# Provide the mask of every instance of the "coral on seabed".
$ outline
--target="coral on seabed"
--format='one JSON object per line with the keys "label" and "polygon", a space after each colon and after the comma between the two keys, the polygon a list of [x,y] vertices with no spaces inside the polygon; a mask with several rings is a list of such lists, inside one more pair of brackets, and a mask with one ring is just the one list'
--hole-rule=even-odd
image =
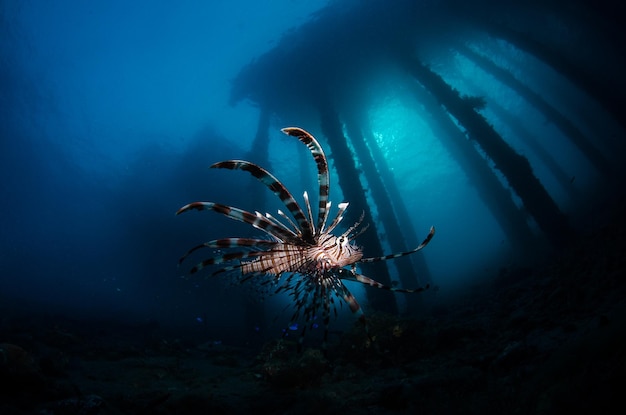
{"label": "coral on seabed", "polygon": [[31,392],[39,390],[44,385],[44,381],[43,377],[40,373],[39,368],[30,354],[18,345],[7,343],[0,343],[0,380],[5,387],[3,387],[1,393],[11,394],[18,391],[22,391]]}
{"label": "coral on seabed", "polygon": [[260,362],[261,375],[270,385],[280,388],[304,388],[319,385],[324,374],[329,371],[329,365],[327,360],[319,349],[306,349],[301,353],[294,353],[293,348],[283,340],[276,340],[268,343],[257,357]]}

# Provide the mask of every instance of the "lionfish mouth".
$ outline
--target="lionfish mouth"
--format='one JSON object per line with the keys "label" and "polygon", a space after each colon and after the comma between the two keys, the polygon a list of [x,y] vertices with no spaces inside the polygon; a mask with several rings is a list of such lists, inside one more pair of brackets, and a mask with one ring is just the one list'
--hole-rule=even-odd
{"label": "lionfish mouth", "polygon": [[180,258],[179,265],[192,253],[201,248],[210,248],[230,251],[203,260],[190,269],[191,275],[215,264],[226,264],[209,275],[226,273],[242,282],[254,281],[260,284],[269,284],[274,287],[274,293],[285,292],[292,298],[295,311],[291,319],[290,327],[296,327],[297,320],[304,320],[298,345],[300,351],[306,330],[315,327],[317,316],[321,315],[325,327],[322,348],[326,347],[329,323],[331,314],[337,314],[334,298],[345,302],[356,317],[364,323],[365,330],[369,335],[365,317],[357,301],[344,284],[343,280],[353,281],[394,292],[413,293],[424,291],[429,285],[410,289],[391,287],[358,273],[356,264],[388,260],[412,254],[424,248],[434,236],[435,228],[431,227],[428,234],[421,244],[412,250],[376,257],[363,258],[362,249],[351,242],[365,230],[366,226],[355,232],[361,224],[363,217],[342,234],[337,236],[331,233],[341,221],[348,206],[347,202],[339,203],[336,214],[330,225],[326,226],[331,205],[329,200],[330,182],[327,158],[317,140],[305,130],[295,127],[282,128],[285,134],[296,138],[308,147],[317,167],[317,178],[319,189],[319,205],[316,219],[313,215],[307,192],[303,193],[305,212],[284,185],[270,172],[251,162],[240,160],[228,160],[213,164],[211,168],[237,169],[247,171],[267,187],[281,200],[291,217],[280,210],[276,212],[282,221],[268,213],[264,215],[213,202],[193,202],[176,211],[177,215],[190,210],[207,210],[216,212],[235,220],[246,223],[265,233],[270,239],[241,238],[233,237],[214,240],[195,246]]}

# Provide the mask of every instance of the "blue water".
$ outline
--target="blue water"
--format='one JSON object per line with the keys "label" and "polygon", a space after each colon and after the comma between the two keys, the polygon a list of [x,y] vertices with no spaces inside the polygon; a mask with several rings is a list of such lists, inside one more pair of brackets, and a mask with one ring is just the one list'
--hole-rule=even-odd
{"label": "blue water", "polygon": [[[189,277],[185,268],[177,268],[178,257],[195,244],[218,237],[258,235],[249,227],[208,212],[173,216],[178,208],[194,200],[209,200],[261,211],[274,210],[276,205],[258,206],[245,195],[250,178],[242,172],[208,170],[207,166],[220,160],[248,157],[257,128],[259,109],[247,99],[230,106],[231,81],[243,67],[277,45],[283,33],[308,21],[327,1],[229,1],[133,2],[119,1],[91,2],[63,0],[54,2],[6,1],[0,7],[1,86],[0,161],[0,298],[6,305],[86,316],[101,316],[130,320],[153,320],[180,325],[208,325],[214,334],[242,324],[243,293],[226,282]],[[439,296],[464,289],[507,268],[542,260],[551,251],[542,244],[532,259],[518,254],[459,165],[440,142],[419,102],[395,83],[402,75],[390,69],[368,92],[372,100],[368,114],[372,133],[392,173],[412,222],[401,224],[421,240],[434,224],[438,233],[423,254]],[[603,207],[616,196],[603,187],[605,180],[553,125],[519,96],[459,54],[443,54],[434,47],[424,59],[455,89],[486,97],[485,117],[517,152],[526,156],[550,195],[578,230],[587,230],[602,222]],[[509,45],[487,38],[478,38],[469,44],[474,51],[491,58],[559,109],[595,142],[614,168],[619,171],[624,149],[623,130],[601,108],[547,65]],[[270,123],[269,167],[298,197],[314,180],[314,165],[307,154],[308,182],[301,178],[303,146],[282,136],[279,129],[299,121],[274,117]],[[514,128],[489,107],[492,101],[514,114],[571,178],[571,189],[564,189]],[[335,207],[343,198],[333,167],[331,198]],[[281,310],[286,300],[279,297],[266,305],[271,311]],[[315,133],[326,145],[318,125],[298,125]],[[352,292],[366,304],[362,286],[351,286]],[[363,208],[351,205],[352,221]],[[609,135],[623,138],[609,142],[601,139]],[[542,232],[530,223],[539,238]],[[331,159],[331,167],[343,161]]]}

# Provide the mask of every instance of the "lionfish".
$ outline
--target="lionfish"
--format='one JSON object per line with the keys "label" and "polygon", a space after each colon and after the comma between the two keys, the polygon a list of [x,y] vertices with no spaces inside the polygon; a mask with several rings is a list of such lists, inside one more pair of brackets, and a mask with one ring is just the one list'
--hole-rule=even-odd
{"label": "lionfish", "polygon": [[213,164],[211,168],[238,169],[247,171],[271,190],[282,202],[294,220],[280,210],[276,211],[283,221],[267,213],[252,212],[213,202],[195,202],[185,205],[177,211],[177,215],[190,210],[210,210],[250,225],[268,235],[270,239],[239,238],[233,237],[214,240],[203,243],[193,248],[180,258],[179,265],[192,253],[201,248],[226,249],[231,247],[234,251],[210,257],[197,264],[190,271],[191,275],[213,264],[232,263],[215,271],[211,275],[223,273],[234,274],[242,282],[255,279],[259,284],[270,284],[275,293],[286,292],[292,297],[295,311],[291,319],[290,328],[297,327],[297,322],[302,316],[304,321],[298,343],[300,351],[307,328],[317,327],[316,320],[320,310],[325,328],[322,347],[326,347],[330,314],[338,315],[334,298],[345,301],[354,315],[363,323],[367,333],[367,325],[361,306],[341,280],[353,281],[395,292],[411,293],[425,291],[429,286],[410,289],[387,286],[357,272],[356,264],[387,260],[412,254],[421,250],[430,242],[435,232],[434,226],[420,245],[411,250],[378,257],[363,258],[362,248],[353,243],[354,239],[366,230],[367,225],[356,231],[363,221],[363,213],[357,222],[339,236],[331,233],[341,221],[348,206],[347,202],[339,203],[337,212],[330,225],[326,227],[331,205],[329,198],[330,183],[328,163],[323,150],[317,140],[305,130],[296,127],[282,128],[283,133],[295,137],[308,147],[316,164],[319,189],[319,203],[316,221],[313,215],[307,191],[303,195],[306,214],[287,188],[272,173],[253,163],[242,160],[228,160]]}

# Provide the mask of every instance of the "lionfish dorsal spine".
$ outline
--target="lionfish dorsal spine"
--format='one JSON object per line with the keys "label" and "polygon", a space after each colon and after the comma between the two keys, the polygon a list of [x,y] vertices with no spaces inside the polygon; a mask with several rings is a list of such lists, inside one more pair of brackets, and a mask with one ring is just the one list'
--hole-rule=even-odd
{"label": "lionfish dorsal spine", "polygon": [[338,204],[338,210],[336,215],[333,221],[330,226],[326,229],[325,233],[329,233],[340,223],[343,218],[343,214],[347,208],[349,204],[348,202],[343,202]]}
{"label": "lionfish dorsal spine", "polygon": [[[321,228],[319,229],[319,233],[320,235],[329,232],[325,229],[326,223],[326,219],[323,223]],[[332,204],[331,201],[328,201],[326,205],[326,211],[329,212]]]}
{"label": "lionfish dorsal spine", "polygon": [[[280,221],[269,213],[265,213],[265,217],[269,220],[276,224],[278,226],[289,232],[294,233],[294,237],[296,234],[293,230],[288,227],[282,222]],[[296,227],[295,229],[299,234],[299,231]]]}
{"label": "lionfish dorsal spine", "polygon": [[327,159],[319,143],[313,136],[303,129],[296,127],[287,127],[280,130],[285,134],[296,137],[308,147],[316,163],[318,171],[319,196],[318,209],[318,216],[315,234],[320,235],[328,216],[327,204],[330,190],[330,183]]}
{"label": "lionfish dorsal spine", "polygon": [[298,224],[298,226],[294,228],[301,232],[304,239],[309,239],[313,234],[311,231],[312,226],[306,218],[304,213],[296,201],[293,196],[280,180],[268,171],[261,167],[253,163],[243,160],[228,160],[212,164],[211,168],[239,169],[250,173],[254,177],[267,186],[273,193],[277,195],[292,215]]}
{"label": "lionfish dorsal spine", "polygon": [[264,232],[282,242],[292,240],[295,235],[292,231],[288,232],[284,229],[278,226],[261,215],[257,215],[242,209],[212,202],[194,202],[184,206],[176,212],[177,215],[192,209],[199,210],[211,210],[235,220],[250,224],[251,226]]}
{"label": "lionfish dorsal spine", "polygon": [[[304,201],[306,210],[310,220],[310,223],[313,224],[313,222],[314,224],[312,211],[309,198],[308,196],[308,192],[304,191],[303,196]],[[313,230],[313,225],[311,225],[311,228],[312,229],[310,229],[313,234],[314,241],[316,241],[318,236],[314,228]]]}
{"label": "lionfish dorsal spine", "polygon": [[278,209],[277,212],[279,216],[280,216],[288,222],[293,228],[295,230],[299,232],[300,232],[300,229],[282,210]]}

